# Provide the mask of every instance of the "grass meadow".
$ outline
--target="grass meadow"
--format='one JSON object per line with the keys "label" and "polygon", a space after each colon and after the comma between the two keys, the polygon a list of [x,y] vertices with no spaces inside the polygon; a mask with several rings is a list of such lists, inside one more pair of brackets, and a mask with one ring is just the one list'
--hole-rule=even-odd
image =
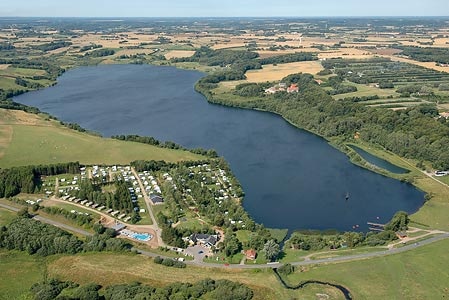
{"label": "grass meadow", "polygon": [[[62,162],[79,161],[83,164],[127,164],[134,160],[163,160],[171,162],[200,159],[204,157],[186,151],[167,149],[139,143],[122,141],[94,136],[69,129],[61,126],[57,122],[40,120],[34,115],[24,114],[23,112],[17,113],[18,117],[8,115],[5,110],[0,110],[0,167],[5,168],[22,165],[49,164]],[[5,128],[12,128],[12,138],[8,141],[6,137],[8,132]],[[10,111],[7,113],[16,114],[16,112]]]}

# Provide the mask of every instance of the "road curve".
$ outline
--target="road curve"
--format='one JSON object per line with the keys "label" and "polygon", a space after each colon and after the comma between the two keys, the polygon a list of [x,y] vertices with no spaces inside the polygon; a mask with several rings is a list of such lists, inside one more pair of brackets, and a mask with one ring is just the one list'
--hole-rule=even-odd
{"label": "road curve", "polygon": [[[294,262],[290,263],[295,266],[300,266],[329,263],[342,262],[386,256],[401,253],[415,249],[444,239],[449,238],[449,233],[444,233],[422,241],[409,244],[399,248],[392,248],[392,249],[360,254],[348,255],[330,258],[322,259]],[[185,264],[203,267],[218,268],[243,269],[278,268],[284,264],[278,262],[274,263],[251,265],[246,265],[234,264],[228,265],[224,264],[210,263],[195,261],[185,261]],[[39,216],[34,216],[34,219],[77,233],[88,236],[93,235],[90,232],[46,218]],[[168,257],[136,248],[131,248],[144,256],[153,257],[159,256],[167,259]],[[0,207],[16,212],[20,210],[15,207],[0,203]]]}

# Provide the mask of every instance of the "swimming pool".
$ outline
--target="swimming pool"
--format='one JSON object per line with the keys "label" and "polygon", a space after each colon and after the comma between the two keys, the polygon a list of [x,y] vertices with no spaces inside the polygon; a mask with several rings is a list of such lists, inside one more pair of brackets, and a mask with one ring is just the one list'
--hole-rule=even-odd
{"label": "swimming pool", "polygon": [[152,237],[152,235],[147,233],[134,233],[133,235],[132,233],[132,238],[133,238],[140,241],[149,241]]}

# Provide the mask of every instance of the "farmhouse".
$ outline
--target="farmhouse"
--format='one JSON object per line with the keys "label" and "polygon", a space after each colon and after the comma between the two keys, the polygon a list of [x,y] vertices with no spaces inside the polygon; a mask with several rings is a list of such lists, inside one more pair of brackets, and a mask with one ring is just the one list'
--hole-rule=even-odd
{"label": "farmhouse", "polygon": [[257,254],[256,250],[252,249],[249,249],[245,251],[244,252],[246,259],[251,260],[255,260],[257,256]]}
{"label": "farmhouse", "polygon": [[218,235],[201,234],[195,233],[189,237],[189,240],[194,244],[199,244],[209,248],[213,246],[217,243],[218,239]]}
{"label": "farmhouse", "polygon": [[299,92],[299,88],[297,84],[291,84],[287,89],[287,93],[297,93]]}
{"label": "farmhouse", "polygon": [[265,89],[265,93],[268,94],[274,94],[278,92],[285,91],[288,93],[297,93],[299,92],[299,88],[297,84],[291,84],[288,88],[286,83],[280,83],[278,84],[273,86],[267,89]]}

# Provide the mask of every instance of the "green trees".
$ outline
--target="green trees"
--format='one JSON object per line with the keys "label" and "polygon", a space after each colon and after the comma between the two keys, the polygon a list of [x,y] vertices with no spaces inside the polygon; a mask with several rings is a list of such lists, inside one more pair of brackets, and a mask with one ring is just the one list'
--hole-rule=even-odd
{"label": "green trees", "polygon": [[105,288],[103,295],[98,294],[101,286],[94,283],[79,286],[79,285],[72,282],[63,282],[56,279],[49,279],[32,285],[30,290],[36,300],[70,299],[71,300],[95,300],[99,299],[108,300],[121,300],[126,299],[133,300],[150,299],[148,300],[185,299],[206,299],[229,300],[250,300],[253,296],[252,290],[243,284],[226,280],[218,280],[206,279],[193,283],[187,283],[175,282],[163,287],[154,287],[137,283],[113,285]]}
{"label": "green trees", "polygon": [[40,189],[41,185],[41,181],[40,177],[44,175],[46,176],[55,175],[63,173],[72,173],[79,172],[79,163],[68,163],[56,164],[54,165],[17,167],[9,169],[0,169],[0,198],[14,196],[22,192],[25,193],[34,193]]}
{"label": "green trees", "polygon": [[283,265],[276,270],[281,274],[286,276],[292,274],[295,270],[295,266],[292,265],[288,263],[284,265]]}
{"label": "green trees", "polygon": [[242,246],[241,242],[237,239],[236,235],[230,231],[228,231],[225,236],[224,242],[224,252],[226,256],[232,256],[236,254],[241,251],[242,247]]}
{"label": "green trees", "polygon": [[410,221],[410,220],[407,213],[403,211],[398,211],[393,217],[385,226],[385,230],[390,230],[394,232],[399,231],[404,231],[408,229],[408,225]]}
{"label": "green trees", "polygon": [[280,252],[280,248],[278,244],[273,240],[268,240],[265,244],[263,248],[263,251],[266,259],[270,261],[271,261],[275,260],[278,256]]}
{"label": "green trees", "polygon": [[10,250],[15,249],[28,252],[30,254],[37,254],[43,256],[59,253],[64,253],[73,254],[82,250],[82,242],[72,235],[56,227],[36,221],[32,219],[24,218],[17,218],[8,225],[4,231],[0,232],[0,247],[2,247]]}
{"label": "green trees", "polygon": [[30,254],[36,254],[42,256],[46,256],[59,253],[74,254],[83,251],[126,251],[130,246],[122,239],[114,239],[115,231],[112,229],[108,229],[102,234],[97,234],[86,238],[85,243],[69,233],[51,225],[45,224],[35,220],[27,218],[20,217],[14,220],[0,231],[0,247],[5,248],[10,250],[14,249],[28,252]]}
{"label": "green trees", "polygon": [[303,52],[295,52],[297,53],[292,53],[281,55],[266,58],[260,59],[259,60],[260,64],[264,65],[269,64],[278,64],[295,62],[304,61],[308,61],[317,60],[318,58],[316,54],[315,53]]}

